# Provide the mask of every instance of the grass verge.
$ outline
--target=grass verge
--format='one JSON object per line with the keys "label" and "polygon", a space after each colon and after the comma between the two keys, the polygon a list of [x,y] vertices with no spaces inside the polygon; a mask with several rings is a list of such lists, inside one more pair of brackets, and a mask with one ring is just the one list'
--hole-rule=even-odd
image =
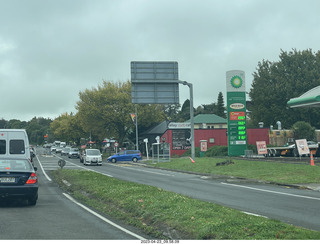
{"label": "grass verge", "polygon": [[[112,178],[96,173],[88,171],[63,169],[52,172],[52,176],[60,186],[70,193],[77,199],[91,207],[107,215],[121,220],[144,231],[147,234],[160,239],[193,239],[200,240],[209,239],[232,240],[275,240],[279,239],[286,240],[302,240],[311,239],[316,240],[320,239],[320,232],[308,230],[283,223],[279,221],[248,215],[238,211],[215,204],[198,200],[174,193],[165,191],[159,188],[124,181]],[[69,186],[65,185],[62,180],[68,181],[71,185]]]}
{"label": "grass verge", "polygon": [[191,163],[190,158],[180,158],[172,159],[171,162],[163,162],[155,164],[150,164],[150,166],[161,168],[180,170],[210,174],[215,175],[226,175],[266,181],[287,184],[291,184],[320,183],[320,166],[311,166],[308,164],[295,164],[264,161],[254,161],[243,159],[232,159],[233,164],[229,164],[224,166],[216,166],[216,164],[229,160],[227,157],[223,158],[211,158],[205,157],[203,158],[196,158],[195,163]]}

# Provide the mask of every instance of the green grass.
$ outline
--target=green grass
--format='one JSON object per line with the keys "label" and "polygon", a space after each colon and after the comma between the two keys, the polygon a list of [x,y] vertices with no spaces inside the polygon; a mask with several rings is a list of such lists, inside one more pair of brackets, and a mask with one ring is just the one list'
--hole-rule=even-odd
{"label": "green grass", "polygon": [[195,163],[191,163],[190,158],[180,158],[172,159],[171,162],[164,162],[156,164],[150,164],[150,166],[156,167],[195,172],[217,175],[226,175],[251,179],[261,180],[285,184],[291,184],[320,183],[320,166],[311,166],[308,164],[295,164],[274,162],[258,160],[254,161],[242,159],[231,159],[235,163],[222,166],[216,166],[216,164],[230,159],[226,157],[224,158],[214,158],[204,157],[202,158],[196,158]]}
{"label": "green grass", "polygon": [[[241,240],[275,240],[279,239],[292,240],[320,239],[320,232],[308,230],[283,223],[279,221],[248,215],[236,210],[211,203],[198,200],[171,192],[155,187],[123,181],[92,172],[80,170],[72,170],[65,169],[61,170],[53,171],[52,175],[57,183],[76,198],[95,209],[107,215],[121,220],[128,224],[139,228],[155,238],[166,239],[193,239],[202,240],[206,239]],[[62,183],[62,179],[67,180],[72,186],[67,186]],[[200,160],[195,164],[189,167],[196,167]]]}

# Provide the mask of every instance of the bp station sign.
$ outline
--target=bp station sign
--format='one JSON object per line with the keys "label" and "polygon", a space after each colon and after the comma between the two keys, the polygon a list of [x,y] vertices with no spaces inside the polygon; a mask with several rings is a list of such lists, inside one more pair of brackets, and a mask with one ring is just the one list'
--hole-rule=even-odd
{"label": "bp station sign", "polygon": [[246,104],[245,81],[245,72],[238,70],[233,70],[226,72],[227,98],[227,113],[228,129],[227,133],[228,137],[228,156],[237,156],[244,155],[247,148],[247,137],[246,114]]}

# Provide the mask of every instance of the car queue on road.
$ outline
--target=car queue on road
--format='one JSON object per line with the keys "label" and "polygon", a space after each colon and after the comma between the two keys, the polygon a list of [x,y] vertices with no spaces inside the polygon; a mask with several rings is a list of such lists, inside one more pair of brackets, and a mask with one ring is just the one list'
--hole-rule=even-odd
{"label": "car queue on road", "polygon": [[[96,165],[101,166],[103,161],[102,155],[103,157],[103,155],[99,149],[87,148],[82,149],[80,150],[77,148],[67,146],[65,147],[58,147],[53,145],[50,149],[51,152],[57,154],[61,154],[61,156],[68,156],[68,158],[79,158],[80,162],[84,164],[85,165]],[[137,162],[142,159],[141,152],[138,150],[122,150],[120,152],[108,157],[105,162],[117,163],[116,162],[128,161]]]}

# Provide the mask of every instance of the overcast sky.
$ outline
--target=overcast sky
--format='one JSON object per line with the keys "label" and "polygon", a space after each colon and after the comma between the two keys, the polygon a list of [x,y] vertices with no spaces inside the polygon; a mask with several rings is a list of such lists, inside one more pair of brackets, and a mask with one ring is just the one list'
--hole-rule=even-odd
{"label": "overcast sky", "polygon": [[[0,0],[0,118],[24,120],[28,121],[34,117],[55,118],[66,112],[76,112],[75,106],[79,98],[79,92],[96,87],[104,80],[124,82],[131,79],[130,68],[130,61],[177,61],[179,66],[179,79],[193,84],[194,106],[216,102],[219,91],[226,97],[226,71],[235,69],[246,71],[246,91],[251,90],[252,74],[261,60],[278,61],[281,49],[285,51],[311,49],[316,53],[320,47],[320,1],[316,0]],[[179,85],[181,105],[189,96],[189,90],[187,86]]]}

